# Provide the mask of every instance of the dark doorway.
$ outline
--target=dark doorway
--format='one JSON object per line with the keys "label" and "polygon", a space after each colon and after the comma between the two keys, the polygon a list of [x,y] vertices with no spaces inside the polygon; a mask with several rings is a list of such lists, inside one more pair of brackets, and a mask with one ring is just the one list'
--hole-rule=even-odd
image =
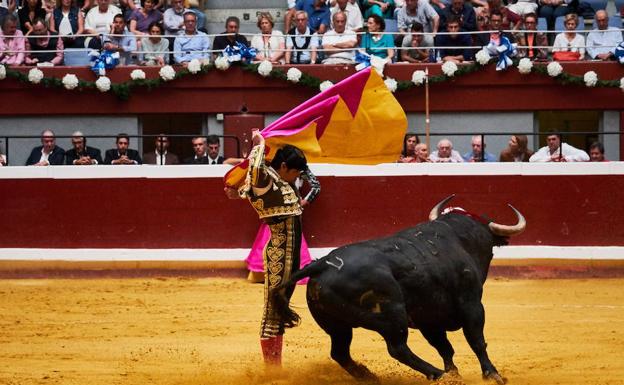
{"label": "dark doorway", "polygon": [[[143,135],[157,135],[163,133],[169,135],[189,135],[189,137],[179,137],[181,138],[170,137],[170,144],[169,151],[178,155],[180,161],[193,155],[193,149],[191,143],[191,136],[203,135],[205,123],[205,116],[201,114],[176,114],[174,115],[145,115],[141,116],[142,128]],[[143,149],[144,153],[153,152],[155,148],[154,138],[144,138],[143,143]]]}
{"label": "dark doorway", "polygon": [[[600,127],[601,111],[539,111],[537,115],[540,133],[551,132],[553,131],[567,133],[563,135],[562,141],[567,143],[577,148],[588,151],[590,144],[599,139]],[[542,134],[539,138],[539,147],[546,146],[546,136]],[[589,132],[592,134],[575,134],[580,132]]]}

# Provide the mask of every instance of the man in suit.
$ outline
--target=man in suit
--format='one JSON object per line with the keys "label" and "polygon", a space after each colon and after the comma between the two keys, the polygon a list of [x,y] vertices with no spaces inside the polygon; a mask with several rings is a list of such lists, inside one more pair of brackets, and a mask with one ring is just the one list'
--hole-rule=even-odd
{"label": "man in suit", "polygon": [[104,163],[114,165],[137,165],[142,164],[142,160],[137,150],[129,149],[129,138],[128,134],[121,133],[116,136],[116,148],[107,150],[105,154],[105,158]]}
{"label": "man in suit", "polygon": [[65,155],[65,165],[95,165],[103,163],[100,150],[92,147],[86,146],[87,139],[81,131],[76,131],[72,134],[71,143],[72,141],[73,148],[67,151]]}
{"label": "man in suit", "polygon": [[220,149],[220,143],[218,135],[210,135],[207,137],[208,155],[208,164],[224,164],[224,157],[219,155]]}
{"label": "man in suit", "polygon": [[211,135],[207,137],[195,137],[192,139],[193,149],[195,153],[193,157],[190,157],[184,160],[184,164],[223,164],[223,157],[219,156],[219,138],[215,135]]}
{"label": "man in suit", "polygon": [[56,145],[54,131],[47,129],[41,133],[41,141],[42,145],[34,148],[26,162],[26,166],[32,165],[37,166],[60,165],[64,164],[65,151]]}
{"label": "man in suit", "polygon": [[172,153],[168,152],[169,140],[167,136],[163,134],[159,134],[159,136],[155,138],[155,151],[153,152],[145,153],[143,156],[143,164],[164,165],[174,165],[179,164],[179,160],[177,155]]}

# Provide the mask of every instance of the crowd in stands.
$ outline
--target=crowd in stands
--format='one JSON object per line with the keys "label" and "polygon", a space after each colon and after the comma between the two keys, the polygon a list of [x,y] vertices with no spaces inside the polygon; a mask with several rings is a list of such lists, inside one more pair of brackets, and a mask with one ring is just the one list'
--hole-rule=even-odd
{"label": "crowd in stands", "polygon": [[[87,139],[81,131],[75,131],[71,137],[72,148],[67,151],[56,145],[56,136],[52,130],[46,129],[41,133],[41,145],[33,148],[26,162],[26,166],[71,165],[129,165],[152,164],[156,165],[199,164],[211,165],[224,164],[235,165],[241,162],[242,158],[225,158],[220,155],[220,138],[216,135],[192,137],[193,156],[180,160],[177,155],[169,152],[170,138],[165,134],[160,134],[154,138],[154,151],[147,152],[141,156],[138,151],[130,148],[130,136],[124,133],[118,134],[115,139],[115,147],[104,152],[104,159],[100,150],[87,145]],[[526,135],[512,135],[506,148],[501,151],[498,157],[484,150],[486,146],[481,135],[476,135],[471,138],[471,150],[462,155],[453,148],[453,143],[446,137],[438,141],[436,150],[430,153],[427,144],[420,142],[418,135],[414,133],[407,133],[404,138],[402,152],[397,163],[452,163],[475,162],[549,162],[606,161],[604,154],[604,146],[599,142],[594,142],[589,148],[589,154],[562,141],[560,136],[554,133],[547,136],[547,145],[534,152],[528,149],[528,139]],[[0,153],[0,166],[7,166],[7,158]]]}
{"label": "crowd in stands", "polygon": [[[248,37],[239,34],[240,20],[234,16],[227,18],[224,33],[213,37],[206,34],[206,15],[195,0],[57,0],[57,5],[50,0],[1,0],[0,63],[11,65],[52,65],[63,64],[63,53],[66,48],[102,49],[120,52],[122,64],[162,65],[166,63],[185,64],[196,58],[206,63],[216,58],[227,47],[241,43],[256,49],[255,61],[268,60],[277,64],[306,64],[310,63],[347,64],[355,63],[357,50],[390,62],[461,62],[474,60],[475,53],[484,46],[499,46],[504,37],[518,44],[518,56],[538,60],[582,60],[586,58],[597,60],[614,60],[616,46],[622,42],[621,19],[613,26],[605,10],[594,11],[581,0],[378,0],[287,0],[283,31],[276,30],[274,17],[268,12],[260,12],[257,21],[258,33]],[[588,18],[594,19],[594,28],[586,34],[578,28]],[[562,20],[561,32],[554,35],[558,20]],[[545,26],[538,29],[540,19],[544,20]]]}

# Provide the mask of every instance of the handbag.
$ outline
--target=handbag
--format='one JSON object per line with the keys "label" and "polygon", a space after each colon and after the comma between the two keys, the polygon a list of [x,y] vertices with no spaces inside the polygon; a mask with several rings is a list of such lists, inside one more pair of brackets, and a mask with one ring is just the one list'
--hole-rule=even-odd
{"label": "handbag", "polygon": [[578,52],[566,51],[558,51],[553,53],[553,60],[560,61],[576,61],[580,60],[580,53]]}

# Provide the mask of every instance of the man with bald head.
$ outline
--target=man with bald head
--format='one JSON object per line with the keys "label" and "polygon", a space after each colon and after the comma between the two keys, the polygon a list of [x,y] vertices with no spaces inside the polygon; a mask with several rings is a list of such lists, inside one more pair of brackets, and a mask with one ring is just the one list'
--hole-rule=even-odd
{"label": "man with bald head", "polygon": [[445,138],[438,142],[437,146],[437,150],[431,153],[430,160],[435,163],[460,163],[464,161],[461,156],[457,151],[453,150],[453,145],[451,141]]}
{"label": "man with bald head", "polygon": [[36,166],[60,165],[64,164],[65,151],[56,145],[54,131],[47,129],[41,133],[41,141],[42,145],[34,148],[26,162],[27,166],[31,165]]}
{"label": "man with bald head", "polygon": [[606,11],[600,10],[595,13],[595,20],[597,28],[591,31],[587,36],[586,49],[588,54],[592,59],[605,61],[614,59],[615,49],[622,40],[622,33],[617,28],[608,26],[609,17]]}

